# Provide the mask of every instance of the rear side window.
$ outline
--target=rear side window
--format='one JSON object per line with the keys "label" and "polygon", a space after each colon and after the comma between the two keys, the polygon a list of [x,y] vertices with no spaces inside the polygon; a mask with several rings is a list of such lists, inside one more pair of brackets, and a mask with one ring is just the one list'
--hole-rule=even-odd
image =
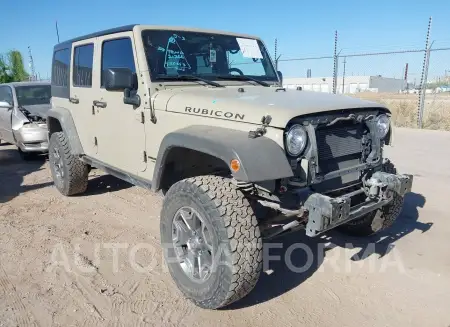
{"label": "rear side window", "polygon": [[56,86],[67,87],[69,86],[69,77],[70,55],[70,49],[62,49],[54,52],[54,57],[52,67],[52,85]]}
{"label": "rear side window", "polygon": [[102,56],[101,63],[102,67],[101,80],[101,86],[104,87],[104,73],[107,69],[112,68],[129,68],[132,72],[136,72],[133,52],[131,38],[123,38],[121,39],[116,39],[103,42],[102,49]]}
{"label": "rear side window", "polygon": [[94,44],[87,44],[85,45],[74,47],[73,75],[73,85],[80,87],[92,87],[92,68],[93,64]]}

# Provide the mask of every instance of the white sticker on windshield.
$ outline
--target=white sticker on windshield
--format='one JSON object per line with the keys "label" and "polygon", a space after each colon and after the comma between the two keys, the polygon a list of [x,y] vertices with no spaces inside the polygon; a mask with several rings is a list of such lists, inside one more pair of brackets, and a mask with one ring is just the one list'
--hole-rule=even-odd
{"label": "white sticker on windshield", "polygon": [[216,50],[212,49],[210,51],[210,63],[216,63]]}
{"label": "white sticker on windshield", "polygon": [[263,58],[258,44],[256,40],[252,39],[238,38],[236,38],[237,41],[241,50],[243,56],[249,58],[256,58],[261,59]]}

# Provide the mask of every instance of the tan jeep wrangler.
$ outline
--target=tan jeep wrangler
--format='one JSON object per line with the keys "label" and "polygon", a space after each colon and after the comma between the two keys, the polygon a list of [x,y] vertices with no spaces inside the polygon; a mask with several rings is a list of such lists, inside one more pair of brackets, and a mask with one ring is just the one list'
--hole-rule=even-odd
{"label": "tan jeep wrangler", "polygon": [[391,226],[402,208],[404,195],[412,189],[412,176],[397,174],[393,165],[382,157],[383,147],[390,144],[392,134],[389,110],[381,105],[348,97],[283,88],[281,73],[276,71],[264,43],[255,36],[208,30],[132,25],[91,34],[58,44],[54,48],[52,72],[52,107],[48,114],[49,152],[51,171],[56,188],[66,196],[82,193],[87,189],[89,168],[95,167],[129,182],[165,194],[160,220],[162,245],[171,275],[184,295],[202,308],[220,308],[242,298],[254,288],[262,268],[262,241],[278,235],[302,229],[311,237],[337,227],[346,232],[364,236]]}

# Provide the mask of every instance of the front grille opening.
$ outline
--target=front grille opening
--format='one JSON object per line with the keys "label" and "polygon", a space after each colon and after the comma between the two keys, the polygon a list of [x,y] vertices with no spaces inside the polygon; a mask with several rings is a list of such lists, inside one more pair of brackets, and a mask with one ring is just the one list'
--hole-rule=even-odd
{"label": "front grille opening", "polygon": [[[343,121],[330,126],[321,126],[316,129],[316,135],[319,175],[324,175],[328,173],[357,166],[362,163],[363,143],[363,136],[368,133],[368,129],[364,123],[355,123],[352,121]],[[316,187],[322,191],[329,190],[336,190],[360,183],[361,175],[359,171],[350,173],[328,180],[322,182]]]}
{"label": "front grille opening", "polygon": [[363,150],[362,140],[365,133],[367,133],[367,128],[364,123],[343,122],[339,122],[331,127],[321,127],[316,130],[316,137],[318,156],[318,160],[319,168],[322,173],[326,173],[337,170],[347,168],[360,163]]}

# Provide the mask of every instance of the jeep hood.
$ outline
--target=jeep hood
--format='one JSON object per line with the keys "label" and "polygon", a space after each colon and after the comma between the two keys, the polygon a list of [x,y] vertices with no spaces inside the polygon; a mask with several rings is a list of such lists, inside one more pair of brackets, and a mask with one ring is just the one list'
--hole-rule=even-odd
{"label": "jeep hood", "polygon": [[279,90],[275,87],[241,86],[228,86],[223,88],[197,87],[190,87],[159,91],[154,99],[153,104],[155,109],[194,115],[207,116],[213,118],[224,119],[255,124],[260,124],[263,115],[269,115],[273,118],[270,126],[284,128],[291,119],[297,116],[329,111],[364,108],[386,108],[378,103],[359,99],[347,96],[309,91],[286,90],[286,91]]}

